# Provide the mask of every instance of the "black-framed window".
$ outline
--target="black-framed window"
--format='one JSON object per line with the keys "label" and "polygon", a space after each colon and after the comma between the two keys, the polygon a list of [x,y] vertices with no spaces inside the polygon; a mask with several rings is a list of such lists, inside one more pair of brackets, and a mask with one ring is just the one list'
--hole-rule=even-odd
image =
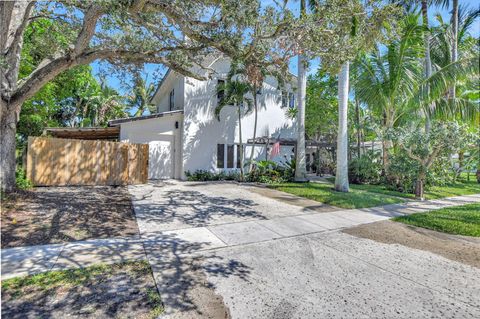
{"label": "black-framed window", "polygon": [[[240,168],[241,165],[240,160],[240,148],[238,144],[217,144],[217,168],[222,168],[220,169],[226,168],[231,169],[236,168]],[[244,149],[245,152],[245,146]]]}
{"label": "black-framed window", "polygon": [[169,109],[170,111],[174,110],[175,105],[174,101],[175,97],[175,93],[173,88],[170,92],[169,97]]}
{"label": "black-framed window", "polygon": [[234,145],[227,145],[227,168],[234,168]]}
{"label": "black-framed window", "polygon": [[282,91],[281,94],[281,107],[284,108],[288,106],[288,92],[286,91]]}
{"label": "black-framed window", "polygon": [[236,146],[236,168],[241,168],[240,151],[240,145],[236,144],[238,145],[234,145]]}
{"label": "black-framed window", "polygon": [[224,163],[225,149],[224,145],[226,144],[217,144],[217,168],[224,168]]}
{"label": "black-framed window", "polygon": [[291,108],[295,108],[295,94],[293,93],[289,93],[289,107]]}
{"label": "black-framed window", "polygon": [[217,103],[220,104],[223,100],[225,97],[225,90],[220,88],[224,87],[225,83],[225,80],[218,79],[217,82]]}

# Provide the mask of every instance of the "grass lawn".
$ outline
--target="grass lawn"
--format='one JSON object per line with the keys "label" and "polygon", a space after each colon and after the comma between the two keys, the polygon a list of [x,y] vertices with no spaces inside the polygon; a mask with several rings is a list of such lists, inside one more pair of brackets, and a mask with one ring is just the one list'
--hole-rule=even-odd
{"label": "grass lawn", "polygon": [[2,315],[9,318],[54,318],[77,317],[102,318],[155,318],[162,313],[163,309],[161,300],[155,285],[150,266],[147,261],[137,261],[107,265],[101,265],[78,269],[55,271],[3,280],[1,285],[2,299]]}
{"label": "grass lawn", "polygon": [[271,185],[272,188],[299,196],[311,199],[316,201],[335,206],[345,208],[363,208],[398,203],[404,201],[400,198],[377,192],[370,192],[361,188],[352,187],[349,193],[336,192],[333,188],[333,184],[315,183],[284,183],[280,184],[275,184]]}
{"label": "grass lawn", "polygon": [[394,218],[393,220],[407,224],[453,234],[480,237],[480,204],[471,204],[449,208],[446,208],[425,213],[418,213]]}
{"label": "grass lawn", "polygon": [[[461,178],[457,183],[443,186],[436,186],[428,188],[425,192],[426,199],[435,199],[455,196],[476,194],[480,194],[480,184],[476,182],[476,177],[471,174],[469,182],[466,178],[466,173],[462,173]],[[407,193],[403,193],[396,191],[387,189],[384,185],[362,185],[350,184],[351,189],[362,190],[370,192],[383,194],[405,198],[409,199],[413,199],[415,198],[414,194]],[[328,178],[330,182],[334,183],[334,178]]]}
{"label": "grass lawn", "polygon": [[[415,199],[415,194],[403,193],[388,189],[382,185],[362,185],[350,184],[350,193],[345,193],[337,192],[333,190],[333,183],[334,179],[329,179],[332,184],[320,183],[290,183],[274,184],[269,186],[275,189],[331,205],[344,208],[365,208],[402,202],[406,199]],[[426,199],[435,199],[454,196],[476,194],[480,193],[480,184],[476,182],[475,178],[471,178],[470,182],[463,179],[455,184],[443,186],[438,186],[432,187],[425,192]]]}

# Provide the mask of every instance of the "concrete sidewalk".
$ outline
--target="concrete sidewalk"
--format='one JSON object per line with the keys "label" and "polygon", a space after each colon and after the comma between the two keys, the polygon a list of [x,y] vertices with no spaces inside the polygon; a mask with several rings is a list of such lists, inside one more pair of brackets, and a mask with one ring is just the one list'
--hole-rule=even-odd
{"label": "concrete sidewalk", "polygon": [[182,243],[182,249],[175,252],[182,254],[190,254],[207,250],[262,242],[315,233],[325,232],[388,219],[400,215],[427,211],[447,207],[480,202],[480,194],[471,195],[419,202],[411,202],[380,207],[362,209],[344,210],[322,213],[306,213],[285,217],[280,214],[271,216],[271,219],[251,220],[219,224],[203,227],[185,227],[178,229],[159,231],[150,228],[138,238],[101,239],[59,244],[2,249],[1,255],[2,279],[52,270],[70,268],[85,267],[98,263],[111,263],[129,260],[144,259],[152,247],[158,253],[158,247],[162,253],[170,253],[173,247]]}

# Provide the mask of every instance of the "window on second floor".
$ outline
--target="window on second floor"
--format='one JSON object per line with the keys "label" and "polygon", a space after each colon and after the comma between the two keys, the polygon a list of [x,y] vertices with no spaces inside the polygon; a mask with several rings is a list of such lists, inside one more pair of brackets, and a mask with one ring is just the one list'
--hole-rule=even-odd
{"label": "window on second floor", "polygon": [[281,94],[281,107],[284,108],[288,106],[288,92],[286,91],[282,91]]}
{"label": "window on second floor", "polygon": [[169,97],[169,109],[170,111],[174,110],[175,106],[175,93],[173,88],[170,92]]}
{"label": "window on second floor", "polygon": [[217,104],[220,104],[225,97],[225,91],[224,89],[220,89],[225,85],[225,80],[218,79],[217,82]]}
{"label": "window on second floor", "polygon": [[289,93],[289,107],[291,108],[295,108],[295,94],[293,93]]}

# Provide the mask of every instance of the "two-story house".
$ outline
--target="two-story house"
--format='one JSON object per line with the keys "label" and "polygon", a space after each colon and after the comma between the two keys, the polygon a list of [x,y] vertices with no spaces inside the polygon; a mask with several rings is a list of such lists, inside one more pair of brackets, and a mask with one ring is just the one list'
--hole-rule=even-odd
{"label": "two-story house", "polygon": [[[217,89],[219,84],[225,81],[231,64],[227,58],[217,58],[212,60],[209,66],[215,70],[215,76],[208,80],[202,81],[181,75],[173,71],[168,71],[160,83],[152,100],[157,107],[157,113],[152,115],[114,120],[110,122],[110,126],[120,126],[120,140],[133,143],[149,143],[149,178],[154,179],[174,178],[184,179],[186,171],[205,170],[214,171],[239,169],[239,125],[237,107],[223,107],[219,121],[214,112],[221,94]],[[280,91],[276,78],[266,77],[258,96],[258,106],[257,137],[270,137],[273,143],[277,138],[292,139],[296,138],[295,121],[287,116],[287,109],[295,106],[295,93],[292,85]],[[254,111],[242,113],[242,140],[244,144],[244,162],[250,158],[250,153],[254,151],[254,159],[266,159],[267,144],[256,145],[254,149],[247,141],[253,137],[254,123]],[[280,154],[269,159],[276,161],[284,161],[285,157],[290,158],[293,153],[293,146],[280,145]],[[205,72],[198,68],[197,72]]]}

